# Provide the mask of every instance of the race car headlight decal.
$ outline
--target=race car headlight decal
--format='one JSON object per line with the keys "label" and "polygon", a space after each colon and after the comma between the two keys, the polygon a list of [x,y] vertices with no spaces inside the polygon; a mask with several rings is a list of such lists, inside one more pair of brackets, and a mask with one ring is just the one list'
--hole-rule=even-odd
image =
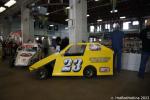
{"label": "race car headlight decal", "polygon": [[110,68],[108,67],[100,67],[100,72],[110,72]]}
{"label": "race car headlight decal", "polygon": [[23,53],[19,55],[23,57],[29,57],[33,55],[30,53]]}

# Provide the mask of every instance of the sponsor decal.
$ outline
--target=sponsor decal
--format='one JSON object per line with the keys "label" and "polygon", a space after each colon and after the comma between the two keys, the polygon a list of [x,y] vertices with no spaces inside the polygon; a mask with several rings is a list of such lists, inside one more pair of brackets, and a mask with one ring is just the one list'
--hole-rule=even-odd
{"label": "sponsor decal", "polygon": [[110,71],[109,67],[100,67],[100,72],[110,72]]}
{"label": "sponsor decal", "polygon": [[95,44],[90,44],[90,48],[88,48],[92,51],[96,51],[100,50],[100,46]]}
{"label": "sponsor decal", "polygon": [[104,62],[104,63],[109,61],[110,59],[110,57],[93,57],[89,59],[92,63],[95,63]]}
{"label": "sponsor decal", "polygon": [[72,71],[75,72],[79,72],[81,70],[82,66],[82,61],[83,63],[82,59],[77,59],[73,60],[69,58],[67,59],[65,59],[64,62],[64,67],[62,68],[62,72],[68,72]]}

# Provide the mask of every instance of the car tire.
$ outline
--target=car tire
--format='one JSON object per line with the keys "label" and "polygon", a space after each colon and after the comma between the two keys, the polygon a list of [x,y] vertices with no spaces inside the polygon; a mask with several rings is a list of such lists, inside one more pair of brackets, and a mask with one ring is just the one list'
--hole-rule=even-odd
{"label": "car tire", "polygon": [[11,68],[15,67],[14,62],[16,61],[14,59],[10,59],[9,64],[10,69]]}
{"label": "car tire", "polygon": [[83,75],[88,78],[91,78],[97,75],[96,70],[93,66],[87,66],[83,71]]}
{"label": "car tire", "polygon": [[48,77],[48,70],[45,68],[41,68],[43,69],[39,69],[36,73],[37,79],[41,80],[49,78]]}

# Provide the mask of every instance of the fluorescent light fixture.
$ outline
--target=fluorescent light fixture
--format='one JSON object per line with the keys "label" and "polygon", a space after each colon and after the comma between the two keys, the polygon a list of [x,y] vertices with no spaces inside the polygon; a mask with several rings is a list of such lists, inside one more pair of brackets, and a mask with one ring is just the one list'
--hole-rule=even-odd
{"label": "fluorescent light fixture", "polygon": [[42,7],[39,6],[36,8],[40,9]]}
{"label": "fluorescent light fixture", "polygon": [[42,41],[44,38],[45,37],[42,37]]}
{"label": "fluorescent light fixture", "polygon": [[117,13],[118,11],[116,8],[115,10],[111,10],[110,13]]}
{"label": "fluorescent light fixture", "polygon": [[45,15],[49,15],[50,13],[47,12]]}
{"label": "fluorescent light fixture", "polygon": [[56,39],[58,37],[54,36],[53,35],[52,39]]}
{"label": "fluorescent light fixture", "polygon": [[70,28],[66,27],[64,28],[67,30]]}
{"label": "fluorescent light fixture", "polygon": [[6,10],[6,8],[4,7],[0,7],[0,13]]}
{"label": "fluorescent light fixture", "polygon": [[113,28],[115,28],[118,23],[113,23]]}
{"label": "fluorescent light fixture", "polygon": [[95,28],[92,24],[90,27],[90,32],[92,32],[93,33],[95,29]]}
{"label": "fluorescent light fixture", "polygon": [[98,1],[100,0],[96,0],[94,1]]}
{"label": "fluorescent light fixture", "polygon": [[118,10],[114,10],[115,13],[119,11]]}
{"label": "fluorescent light fixture", "polygon": [[128,30],[129,28],[129,24],[132,22],[130,21],[126,22],[123,22],[123,30]]}
{"label": "fluorescent light fixture", "polygon": [[132,25],[139,25],[139,21],[133,21]]}
{"label": "fluorescent light fixture", "polygon": [[71,19],[65,19],[65,21],[69,21]]}
{"label": "fluorescent light fixture", "polygon": [[35,6],[35,3],[32,3],[31,6]]}
{"label": "fluorescent light fixture", "polygon": [[88,14],[85,16],[89,17],[91,15]]}
{"label": "fluorescent light fixture", "polygon": [[98,19],[97,22],[101,22],[102,20],[103,19]]}
{"label": "fluorescent light fixture", "polygon": [[126,17],[125,16],[121,16],[120,19],[125,19]]}
{"label": "fluorescent light fixture", "polygon": [[102,40],[103,39],[99,39],[100,43]]}
{"label": "fluorescent light fixture", "polygon": [[69,11],[70,7],[69,6],[64,9],[68,9]]}
{"label": "fluorescent light fixture", "polygon": [[10,0],[3,5],[9,7],[10,7],[14,5],[15,3],[16,5],[16,1],[14,0]]}
{"label": "fluorescent light fixture", "polygon": [[52,24],[48,26],[52,27],[55,25]]}
{"label": "fluorescent light fixture", "polygon": [[39,37],[36,37],[36,40],[39,40]]}
{"label": "fluorescent light fixture", "polygon": [[145,20],[145,25],[147,22],[147,20]]}

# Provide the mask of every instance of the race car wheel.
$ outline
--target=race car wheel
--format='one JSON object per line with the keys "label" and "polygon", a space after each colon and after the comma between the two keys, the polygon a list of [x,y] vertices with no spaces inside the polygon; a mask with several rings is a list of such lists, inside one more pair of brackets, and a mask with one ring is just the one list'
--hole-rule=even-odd
{"label": "race car wheel", "polygon": [[36,73],[37,74],[37,78],[41,80],[43,79],[47,79],[48,75],[48,70],[44,68],[43,69],[39,69]]}
{"label": "race car wheel", "polygon": [[96,76],[96,70],[93,66],[89,66],[85,68],[83,72],[83,75],[88,78],[90,78]]}
{"label": "race car wheel", "polygon": [[14,62],[15,64],[15,60],[14,59],[10,59],[9,64],[10,69],[11,68],[15,67]]}

